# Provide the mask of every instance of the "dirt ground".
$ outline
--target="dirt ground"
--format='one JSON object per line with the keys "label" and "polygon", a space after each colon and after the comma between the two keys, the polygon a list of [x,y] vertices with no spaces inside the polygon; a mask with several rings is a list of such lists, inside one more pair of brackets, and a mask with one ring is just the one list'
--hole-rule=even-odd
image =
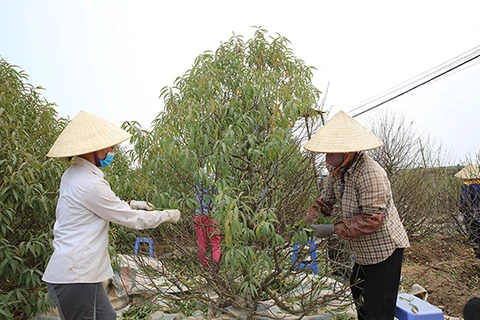
{"label": "dirt ground", "polygon": [[466,243],[466,241],[460,237],[453,237],[433,236],[426,239],[421,239],[411,238],[411,247],[405,250],[404,262],[402,271],[403,279],[400,288],[402,292],[410,292],[411,286],[415,283],[419,284],[427,290],[428,294],[428,302],[442,309],[444,314],[453,317],[462,317],[462,311],[465,304],[472,296],[480,296],[480,259],[475,259],[472,247]]}

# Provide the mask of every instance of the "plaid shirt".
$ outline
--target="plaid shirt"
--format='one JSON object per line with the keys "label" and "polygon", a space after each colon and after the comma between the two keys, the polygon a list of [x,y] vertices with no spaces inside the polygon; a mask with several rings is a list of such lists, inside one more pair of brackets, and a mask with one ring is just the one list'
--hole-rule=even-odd
{"label": "plaid shirt", "polygon": [[352,165],[343,172],[338,172],[336,176],[331,171],[327,183],[321,195],[322,200],[334,203],[339,200],[341,205],[340,209],[345,220],[351,220],[353,216],[357,216],[363,213],[379,213],[384,215],[382,226],[375,232],[349,239],[356,263],[363,265],[370,265],[384,261],[391,255],[396,248],[404,248],[409,247],[409,240],[394,204],[390,183],[384,169],[373,159],[363,152],[359,152]]}
{"label": "plaid shirt", "polygon": [[198,205],[196,209],[196,215],[209,216],[213,209],[213,195],[216,194],[216,188],[213,188],[213,191],[211,190],[212,188],[207,188],[205,187],[203,182],[199,183],[201,184],[195,186],[196,201],[197,200],[198,201]]}

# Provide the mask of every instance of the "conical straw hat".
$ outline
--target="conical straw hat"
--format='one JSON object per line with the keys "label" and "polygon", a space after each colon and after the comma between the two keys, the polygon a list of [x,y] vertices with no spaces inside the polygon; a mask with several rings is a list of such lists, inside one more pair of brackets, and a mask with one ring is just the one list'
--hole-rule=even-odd
{"label": "conical straw hat", "polygon": [[383,141],[378,138],[369,130],[344,112],[340,110],[337,114],[315,133],[315,134],[304,146],[305,149],[310,151],[322,153],[341,153],[352,152],[375,149],[383,145]]}
{"label": "conical straw hat", "polygon": [[76,156],[104,149],[118,144],[130,138],[131,135],[119,127],[97,116],[88,113],[84,111],[80,111],[74,119],[69,122],[54,143],[46,157],[59,158]]}
{"label": "conical straw hat", "polygon": [[457,173],[454,176],[461,179],[467,180],[471,180],[480,179],[480,170],[478,167],[471,164],[467,164],[466,166]]}

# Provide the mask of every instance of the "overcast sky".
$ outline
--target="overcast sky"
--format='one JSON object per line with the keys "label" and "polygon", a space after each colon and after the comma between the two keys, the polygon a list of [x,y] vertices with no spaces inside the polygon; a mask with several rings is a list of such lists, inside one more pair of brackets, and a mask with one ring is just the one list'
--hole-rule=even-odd
{"label": "overcast sky", "polygon": [[[342,109],[352,116],[362,110],[350,111],[358,104],[420,74],[475,48],[480,45],[480,5],[477,0],[437,1],[318,1],[249,0],[235,1],[97,1],[0,0],[0,56],[10,63],[18,65],[29,74],[31,83],[45,87],[43,94],[50,102],[56,102],[59,116],[72,118],[82,109],[119,125],[125,120],[137,120],[147,129],[163,107],[163,101],[158,98],[161,88],[172,85],[176,77],[183,75],[192,65],[196,57],[206,50],[216,50],[222,41],[228,41],[234,33],[251,39],[254,32],[253,26],[262,26],[272,35],[279,34],[289,39],[295,55],[317,69],[314,73],[314,84],[324,92],[330,83],[325,105],[333,114]],[[368,118],[386,107],[403,112],[419,129],[433,137],[460,162],[478,153],[480,148],[478,128],[480,109],[480,59],[476,59],[464,69],[407,94],[355,119],[365,124]]]}

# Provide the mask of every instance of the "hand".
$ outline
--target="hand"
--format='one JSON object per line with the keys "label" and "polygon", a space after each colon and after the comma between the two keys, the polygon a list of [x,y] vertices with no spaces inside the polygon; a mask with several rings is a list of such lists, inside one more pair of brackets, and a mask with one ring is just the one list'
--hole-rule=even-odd
{"label": "hand", "polygon": [[153,205],[147,202],[143,201],[139,201],[131,200],[130,202],[129,200],[130,207],[131,209],[136,210],[142,210],[151,211],[155,209]]}
{"label": "hand", "polygon": [[168,213],[168,218],[166,221],[166,222],[170,222],[177,223],[179,220],[181,216],[181,214],[179,210],[174,209],[170,209],[168,210],[163,210]]}
{"label": "hand", "polygon": [[311,227],[316,230],[315,236],[318,238],[325,238],[334,234],[334,224],[312,224]]}

